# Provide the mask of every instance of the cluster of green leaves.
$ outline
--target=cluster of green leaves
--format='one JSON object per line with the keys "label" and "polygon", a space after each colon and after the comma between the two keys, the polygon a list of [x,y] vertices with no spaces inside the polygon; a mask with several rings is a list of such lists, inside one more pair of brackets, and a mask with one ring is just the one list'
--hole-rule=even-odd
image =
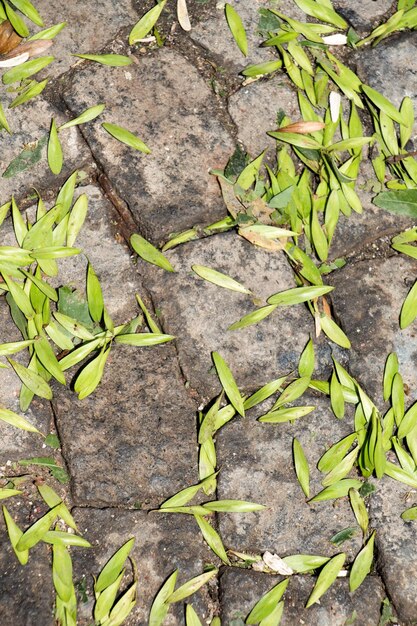
{"label": "cluster of green leaves", "polygon": [[377,27],[366,37],[356,43],[357,46],[361,46],[372,42],[373,47],[376,45],[382,40],[394,33],[404,30],[417,29],[417,6],[415,8],[416,0],[398,0],[397,5],[397,10],[388,20]]}
{"label": "cluster of green leaves", "polygon": [[[78,254],[80,250],[73,247],[88,211],[88,198],[83,193],[74,201],[77,172],[74,172],[61,188],[54,206],[48,210],[40,197],[33,223],[24,220],[14,200],[2,207],[1,214],[3,220],[10,209],[17,246],[0,246],[0,289],[6,296],[12,318],[23,337],[22,341],[0,344],[0,355],[6,357],[8,362],[0,367],[12,367],[21,381],[20,405],[22,412],[28,408],[34,395],[51,400],[52,392],[49,382],[52,378],[62,384],[66,384],[65,371],[79,364],[92,354],[97,353],[78,373],[73,387],[81,399],[92,393],[100,382],[111,347],[116,343],[138,346],[150,346],[170,341],[174,337],[162,333],[154,323],[150,332],[135,332],[142,320],[142,316],[138,316],[126,324],[115,326],[104,304],[101,286],[92,265],[88,262],[86,282],[86,300],[80,309],[73,306],[67,290],[53,288],[48,281],[48,277],[55,277],[58,273],[57,259]],[[29,350],[29,362],[27,367],[12,359],[11,355],[23,350]],[[28,424],[21,418],[14,416],[15,425],[28,429]],[[139,299],[140,304],[150,325],[151,316]],[[9,411],[4,417],[10,421],[11,416]]]}

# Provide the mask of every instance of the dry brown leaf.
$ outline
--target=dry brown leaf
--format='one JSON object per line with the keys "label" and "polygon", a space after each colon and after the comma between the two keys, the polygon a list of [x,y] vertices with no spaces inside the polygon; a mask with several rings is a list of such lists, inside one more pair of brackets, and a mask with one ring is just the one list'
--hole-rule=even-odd
{"label": "dry brown leaf", "polygon": [[246,239],[251,243],[258,246],[271,251],[280,251],[285,248],[285,244],[280,242],[275,241],[267,238],[259,234],[249,230],[246,233],[244,228],[238,230],[239,235],[240,235]]}
{"label": "dry brown leaf", "polygon": [[12,51],[7,54],[2,55],[0,58],[2,61],[5,60],[12,59],[17,56],[27,54],[29,58],[42,54],[53,45],[53,40],[35,40],[33,41],[29,41],[21,44],[16,47]]}
{"label": "dry brown leaf", "polygon": [[222,193],[223,199],[229,212],[235,220],[238,213],[245,211],[245,208],[238,200],[235,195],[234,190],[232,185],[227,183],[220,177],[218,179]]}
{"label": "dry brown leaf", "polygon": [[266,202],[261,198],[257,198],[247,205],[247,209],[251,209],[252,215],[256,218],[259,223],[269,225],[272,223],[270,217],[274,210],[267,206]]}
{"label": "dry brown leaf", "polygon": [[276,132],[285,132],[301,134],[309,134],[321,130],[326,127],[323,122],[313,121],[305,121],[301,120],[280,128]]}
{"label": "dry brown leaf", "polygon": [[5,54],[16,48],[22,39],[16,32],[11,25],[10,21],[6,20],[0,24],[0,54]]}

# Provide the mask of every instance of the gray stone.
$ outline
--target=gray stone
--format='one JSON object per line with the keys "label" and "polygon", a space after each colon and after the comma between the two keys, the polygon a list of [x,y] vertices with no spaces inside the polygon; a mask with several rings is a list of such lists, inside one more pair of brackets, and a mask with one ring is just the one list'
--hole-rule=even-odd
{"label": "gray stone", "polygon": [[64,453],[72,478],[72,492],[76,504],[86,506],[101,506],[132,505],[139,502],[146,507],[159,505],[162,501],[182,488],[195,482],[196,445],[195,440],[195,404],[188,399],[180,377],[174,348],[170,345],[148,348],[138,348],[116,345],[110,354],[101,386],[91,395],[80,402],[72,391],[61,388],[55,394],[55,410]]}
{"label": "gray stone", "polygon": [[341,319],[342,325],[352,344],[350,355],[350,371],[381,406],[382,400],[382,379],[386,357],[391,350],[397,353],[400,364],[400,370],[409,390],[408,402],[417,397],[416,357],[415,342],[416,331],[414,323],[405,330],[399,328],[399,315],[403,301],[415,279],[417,271],[416,262],[405,255],[397,255],[383,260],[376,258],[349,265],[342,270],[329,276],[327,281],[335,286],[332,297],[336,313]]}
{"label": "gray stone", "polygon": [[[0,197],[0,203],[8,201],[13,193],[17,199],[26,197],[32,191],[34,187],[40,191],[58,187],[74,170],[88,167],[91,156],[76,127],[63,131],[60,135],[64,157],[64,165],[60,174],[55,177],[49,169],[46,154],[46,148],[43,149],[42,157],[39,162],[27,170],[9,178],[2,178]],[[17,157],[26,145],[30,145],[48,134],[53,116],[58,125],[66,121],[66,117],[41,97],[39,97],[6,113],[13,135],[2,134],[2,149],[0,159],[0,166],[1,174],[5,171],[10,162]]]}
{"label": "gray stone", "polygon": [[296,94],[284,75],[280,74],[269,80],[261,80],[243,87],[229,99],[229,112],[237,127],[238,133],[238,138],[249,152],[254,156],[258,154],[267,147],[269,148],[267,156],[273,155],[277,144],[276,140],[270,137],[266,133],[277,128],[277,113],[281,109],[294,121],[300,118],[300,114]]}
{"label": "gray stone", "polygon": [[177,272],[171,275],[139,262],[140,271],[147,272],[150,276],[145,281],[152,295],[155,307],[161,310],[163,324],[166,331],[177,336],[177,346],[182,369],[191,387],[210,398],[219,390],[218,378],[212,368],[211,351],[218,350],[231,368],[237,381],[241,388],[252,389],[295,368],[300,354],[308,339],[309,333],[313,332],[313,320],[303,305],[279,309],[259,324],[235,331],[226,331],[231,324],[256,308],[248,296],[219,287],[197,277],[191,270],[192,265],[197,264],[207,266],[231,276],[253,291],[260,303],[264,303],[267,297],[276,292],[294,287],[293,274],[285,257],[280,253],[272,253],[252,245],[233,233],[227,233],[187,244],[167,253]]}
{"label": "gray stone", "polygon": [[84,131],[95,156],[100,162],[122,198],[127,202],[144,235],[160,241],[170,233],[189,227],[199,222],[209,223],[224,215],[224,210],[216,179],[209,174],[209,168],[224,167],[233,149],[229,135],[213,114],[213,95],[192,65],[177,53],[167,49],[162,49],[148,56],[137,57],[138,63],[127,68],[92,67],[78,73],[64,96],[69,108],[76,114],[98,102],[105,101],[108,107],[101,120],[121,125],[138,135],[153,150],[150,156],[137,152],[112,138],[98,124],[86,126]]}
{"label": "gray stone", "polygon": [[[206,546],[194,520],[190,516],[150,514],[138,511],[122,511],[115,509],[100,510],[88,508],[75,510],[74,515],[80,530],[92,544],[93,549],[72,551],[74,566],[74,581],[87,583],[87,603],[79,605],[79,617],[77,624],[84,626],[91,624],[93,604],[92,575],[97,575],[114,552],[130,538],[135,537],[136,541],[131,554],[137,565],[139,577],[137,605],[124,625],[129,626],[145,626],[148,622],[149,611],[154,598],[162,584],[173,571],[178,568],[177,587],[193,577],[203,573],[204,566],[208,563],[213,563],[213,555]],[[216,582],[201,588],[198,592],[185,601],[193,605],[203,623],[208,623],[215,609],[211,596]],[[164,622],[168,626],[176,626],[184,623],[184,602],[178,602],[172,606]]]}
{"label": "gray stone", "polygon": [[218,61],[219,65],[228,68],[232,67],[240,70],[249,65],[275,59],[277,58],[269,48],[260,48],[260,44],[264,41],[267,35],[263,36],[259,33],[259,8],[273,8],[293,18],[304,19],[305,15],[294,3],[287,0],[280,2],[278,9],[276,5],[268,0],[257,0],[251,3],[244,0],[233,0],[229,3],[238,12],[243,22],[246,31],[248,42],[248,55],[246,59],[239,49],[229,29],[224,12],[225,2],[221,1],[216,4],[216,11],[211,18],[198,24],[190,33],[191,38],[210,52]]}
{"label": "gray stone", "polygon": [[415,491],[389,478],[376,482],[377,489],[370,499],[370,513],[373,527],[377,530],[376,536],[379,570],[382,576],[388,593],[397,611],[398,615],[404,624],[415,624],[417,616],[415,601],[415,582],[417,578],[417,547],[415,537],[415,522],[405,522],[400,517],[401,513],[407,508],[415,505]]}
{"label": "gray stone", "polygon": [[[95,54],[100,53],[107,43],[112,41],[121,29],[129,26],[133,27],[139,16],[133,9],[131,0],[121,0],[117,3],[110,0],[100,0],[92,6],[87,4],[81,0],[67,2],[60,0],[52,4],[46,0],[38,0],[36,6],[44,21],[46,27],[64,21],[68,24],[55,38],[51,52],[56,60],[44,71],[45,75],[55,78],[67,71],[80,60],[70,55],[76,53],[86,53]],[[42,29],[31,25],[31,31],[34,32]]]}
{"label": "gray stone", "polygon": [[333,5],[336,11],[340,13],[355,29],[361,32],[370,30],[381,22],[385,21],[385,18],[392,5],[391,0],[364,0],[359,3],[348,0],[334,0]]}
{"label": "gray stone", "polygon": [[[360,626],[375,626],[379,621],[381,603],[384,597],[384,590],[378,578],[373,576],[367,578],[358,590],[353,594],[349,593],[347,580],[338,579],[320,600],[320,602],[305,610],[304,606],[314,584],[312,577],[293,576],[290,581],[284,596],[285,603],[283,616],[281,622],[282,626],[293,626],[297,624],[308,624],[308,626],[344,626],[350,623]],[[263,595],[277,583],[279,579],[264,574],[235,570],[226,570],[220,579],[220,587],[222,610],[222,617],[225,623],[240,625],[258,600]],[[352,618],[352,622],[347,621]]]}
{"label": "gray stone", "polygon": [[357,71],[361,80],[380,92],[398,107],[405,96],[412,97],[415,106],[417,102],[417,72],[415,68],[415,60],[417,49],[417,42],[414,34],[404,33],[387,38],[376,47],[361,51],[356,55]]}
{"label": "gray stone", "polygon": [[225,426],[217,437],[218,466],[222,468],[219,476],[218,499],[235,498],[265,504],[268,508],[257,513],[234,515],[220,514],[220,529],[225,545],[238,551],[260,554],[267,550],[280,556],[302,553],[330,556],[342,550],[347,552],[350,561],[362,545],[359,534],[338,548],[330,542],[331,537],[344,528],[356,525],[347,498],[308,504],[295,475],[292,451],[293,438],[297,437],[305,452],[310,468],[310,497],[322,490],[323,475],[315,468],[318,460],[328,447],[348,434],[353,430],[351,416],[338,421],[332,413],[327,399],[303,395],[300,404],[316,407],[315,411],[293,423],[271,424],[257,422],[250,416],[244,419],[237,419]]}

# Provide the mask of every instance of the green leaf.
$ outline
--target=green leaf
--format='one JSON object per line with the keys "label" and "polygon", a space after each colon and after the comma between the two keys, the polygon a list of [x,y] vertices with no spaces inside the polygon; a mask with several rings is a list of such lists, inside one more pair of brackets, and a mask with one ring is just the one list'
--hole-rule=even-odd
{"label": "green leaf", "polygon": [[267,134],[272,137],[286,143],[288,143],[293,146],[309,150],[321,151],[323,147],[320,143],[313,139],[304,135],[295,133],[285,132],[281,131],[269,131]]}
{"label": "green leaf", "polygon": [[[69,510],[60,497],[51,487],[44,483],[38,483],[37,486],[39,493],[47,505],[51,508],[55,507],[58,516],[61,517],[68,526],[76,531],[78,531],[76,524]],[[23,462],[19,460],[19,464],[24,465],[28,465],[37,464],[46,466],[52,472],[56,466],[54,460],[47,457],[39,457],[41,458],[28,459]]]}
{"label": "green leaf", "polygon": [[340,141],[331,145],[326,147],[326,152],[339,151],[344,151],[359,148],[363,146],[374,139],[371,137],[353,137],[348,139]]}
{"label": "green leaf", "polygon": [[21,272],[36,286],[39,291],[45,295],[51,300],[55,302],[58,300],[58,295],[55,289],[46,282],[39,278],[35,275],[31,274],[22,268]]}
{"label": "green leaf", "polygon": [[401,329],[407,328],[415,319],[417,315],[417,282],[415,282],[413,286],[410,290],[405,299],[402,305],[400,315],[400,325]]}
{"label": "green leaf", "polygon": [[114,54],[73,54],[73,56],[92,61],[108,66],[116,67],[127,66],[132,64],[132,60],[128,57],[124,55]]}
{"label": "green leaf", "polygon": [[2,272],[3,277],[6,284],[9,290],[10,294],[14,301],[17,306],[27,318],[31,318],[36,314],[31,304],[28,296],[21,286],[16,282],[11,279],[6,273]]}
{"label": "green leaf", "polygon": [[101,125],[108,133],[122,143],[123,143],[134,149],[145,153],[150,155],[151,151],[147,145],[131,132],[125,128],[111,123],[103,122]]}
{"label": "green leaf", "polygon": [[20,495],[22,492],[18,490],[14,489],[4,488],[0,488],[0,500],[15,496],[16,495]]}
{"label": "green leaf", "polygon": [[96,322],[100,322],[103,314],[104,304],[101,286],[96,274],[90,262],[88,262],[86,288],[89,311],[91,318]]}
{"label": "green leaf", "polygon": [[342,347],[348,349],[351,347],[350,341],[346,335],[338,325],[331,318],[326,315],[322,315],[320,318],[320,325],[323,331],[328,337],[332,341]]}
{"label": "green leaf", "polygon": [[48,143],[47,153],[49,166],[53,174],[57,175],[61,172],[63,163],[63,156],[62,147],[58,135],[56,124],[54,119],[52,119]]}
{"label": "green leaf", "polygon": [[57,517],[57,507],[54,507],[47,512],[44,516],[39,519],[24,532],[20,538],[16,546],[16,550],[23,551],[28,550],[41,541],[43,537]]}
{"label": "green leaf", "polygon": [[395,375],[398,371],[398,358],[395,352],[388,354],[384,370],[383,387],[383,394],[385,403],[389,398],[391,396],[392,384]]}
{"label": "green leaf", "polygon": [[243,417],[245,415],[244,402],[231,371],[227,364],[218,352],[213,352],[212,355],[213,360],[218,376],[223,388],[231,403],[239,414]]}
{"label": "green leaf", "polygon": [[417,506],[415,506],[407,509],[401,514],[401,518],[406,521],[412,521],[416,519],[417,519]]}
{"label": "green leaf", "polygon": [[256,603],[244,622],[249,625],[258,624],[263,619],[269,616],[274,610],[276,606],[280,601],[289,583],[288,577],[276,585],[269,591]]}
{"label": "green leaf", "polygon": [[65,385],[66,381],[60,365],[52,348],[48,341],[45,337],[40,336],[36,338],[34,345],[35,352],[39,360],[48,372],[57,380],[62,384]]}
{"label": "green leaf", "polygon": [[219,534],[202,515],[194,515],[196,521],[200,529],[205,540],[210,548],[222,561],[228,565],[230,565],[230,562],[228,558],[221,538]]}
{"label": "green leaf", "polygon": [[18,96],[13,101],[9,106],[9,110],[10,109],[14,108],[26,102],[40,94],[45,88],[48,82],[48,79],[46,79],[41,82],[32,84],[26,89]]}
{"label": "green leaf", "polygon": [[310,378],[306,376],[295,380],[287,386],[274,404],[271,410],[273,411],[277,408],[287,403],[292,402],[302,396],[309,386],[310,382]]}
{"label": "green leaf", "polygon": [[268,74],[272,73],[276,71],[282,67],[282,60],[277,60],[275,61],[269,61],[258,64],[251,65],[242,70],[241,74],[247,77],[254,77]]}
{"label": "green leaf", "polygon": [[335,288],[331,286],[309,286],[305,287],[298,287],[274,294],[268,298],[267,303],[282,306],[289,306],[305,302],[319,297],[332,291]]}
{"label": "green leaf", "polygon": [[415,473],[411,474],[393,463],[387,461],[385,468],[385,474],[392,478],[409,486],[413,488],[413,489],[417,489],[417,476]]}
{"label": "green leaf", "polygon": [[306,377],[311,378],[315,367],[315,357],[314,346],[313,342],[310,338],[305,347],[300,357],[298,367],[298,371],[300,378]]}
{"label": "green leaf", "polygon": [[125,572],[124,568],[113,583],[108,586],[105,590],[98,594],[94,608],[94,617],[96,621],[101,624],[108,618],[118,593]]}
{"label": "green leaf", "polygon": [[351,539],[353,537],[358,534],[358,527],[349,527],[345,528],[334,535],[330,540],[334,545],[339,546],[346,541]]}
{"label": "green leaf", "polygon": [[184,489],[180,491],[176,494],[168,499],[161,505],[160,510],[169,507],[173,507],[182,506],[188,503],[212,478],[212,476],[210,476],[205,479],[196,485],[193,485]]}
{"label": "green leaf", "polygon": [[169,603],[166,602],[168,597],[173,594],[178,574],[178,570],[175,570],[166,580],[158,592],[153,602],[150,612],[148,626],[161,626],[163,623],[169,609]]}
{"label": "green leaf", "polygon": [[251,294],[251,291],[245,287],[240,283],[227,275],[215,270],[205,266],[199,265],[193,265],[192,270],[199,276],[205,280],[212,283],[224,288],[246,294]]}
{"label": "green leaf", "polygon": [[129,35],[129,45],[132,45],[144,38],[155,25],[166,3],[166,0],[162,0],[162,1],[147,12],[135,25],[131,31]]}
{"label": "green leaf", "polygon": [[35,24],[40,27],[44,26],[43,25],[43,21],[37,10],[29,0],[11,0],[12,4]]}
{"label": "green leaf", "polygon": [[359,493],[356,489],[352,488],[349,491],[349,496],[351,505],[356,519],[365,537],[368,529],[369,521],[368,515],[364,501]]}
{"label": "green leaf", "polygon": [[36,433],[41,434],[39,430],[33,426],[30,422],[23,417],[10,410],[0,407],[0,420],[5,422],[13,426],[23,430]]}
{"label": "green leaf", "polygon": [[93,120],[101,114],[105,108],[105,104],[100,104],[92,107],[88,108],[75,118],[65,123],[59,127],[59,131],[67,129],[74,126],[83,124]]}
{"label": "green leaf", "polygon": [[364,548],[358,553],[351,568],[349,583],[349,587],[351,592],[355,591],[362,583],[370,571],[371,569],[373,559],[374,545],[376,531],[374,531]]}
{"label": "green leaf", "polygon": [[45,29],[31,36],[27,41],[42,40],[51,40],[66,26],[66,22],[62,22]]}
{"label": "green leaf", "polygon": [[269,382],[245,400],[244,403],[245,411],[263,402],[281,388],[285,382],[287,377],[285,376]]}
{"label": "green leaf", "polygon": [[192,595],[212,578],[217,575],[218,571],[216,568],[211,570],[193,578],[189,580],[175,591],[167,597],[166,602],[171,603],[180,601]]}
{"label": "green leaf", "polygon": [[153,333],[138,333],[120,334],[115,337],[114,341],[117,343],[125,344],[139,347],[143,347],[156,345],[174,340],[175,336],[164,334]]}
{"label": "green leaf", "polygon": [[3,0],[3,4],[6,12],[7,17],[13,27],[13,29],[17,32],[20,37],[24,38],[29,36],[29,30],[21,16],[15,12],[9,4],[4,0]]}
{"label": "green leaf", "polygon": [[239,513],[253,512],[262,510],[266,508],[264,505],[262,505],[246,501],[236,500],[216,500],[216,501],[204,503],[202,506],[206,509],[211,512]]}
{"label": "green leaf", "polygon": [[308,462],[305,455],[302,447],[299,441],[295,437],[293,440],[293,453],[295,469],[296,475],[302,489],[308,499],[310,491],[309,486],[309,469]]}
{"label": "green leaf", "polygon": [[3,513],[10,542],[17,558],[21,564],[21,565],[25,565],[28,561],[29,556],[29,552],[27,549],[22,551],[17,549],[16,547],[19,541],[23,534],[22,530],[18,526],[14,521],[10,514],[5,506],[3,506]]}
{"label": "green leaf", "polygon": [[408,409],[401,421],[399,425],[398,432],[398,438],[401,439],[405,437],[410,433],[411,433],[414,428],[417,424],[417,402]]}
{"label": "green leaf", "polygon": [[315,585],[306,604],[306,608],[308,608],[317,602],[333,583],[336,579],[345,562],[346,556],[344,553],[340,553],[329,560],[320,572]]}
{"label": "green leaf", "polygon": [[403,189],[405,190],[383,191],[373,198],[373,203],[377,206],[390,212],[399,215],[404,215],[416,219],[417,217],[417,189]]}
{"label": "green leaf", "polygon": [[329,561],[329,557],[318,556],[316,555],[310,555],[299,554],[287,556],[282,559],[286,565],[287,565],[296,573],[303,573],[312,571],[321,567]]}
{"label": "green leaf", "polygon": [[72,247],[74,244],[77,236],[81,229],[86,217],[88,209],[88,198],[86,194],[81,194],[77,199],[70,213],[67,228],[67,232],[66,243],[68,247]]}
{"label": "green leaf", "polygon": [[339,498],[347,496],[350,488],[360,489],[362,482],[356,479],[343,479],[338,482],[326,488],[321,491],[315,496],[308,501],[311,502],[316,502]]}
{"label": "green leaf", "polygon": [[15,372],[25,386],[38,396],[49,400],[52,399],[52,390],[48,384],[40,375],[33,371],[10,359],[7,359]]}
{"label": "green leaf", "polygon": [[263,151],[260,155],[250,162],[242,171],[239,175],[237,179],[235,184],[239,187],[244,190],[248,190],[255,181],[258,175],[264,157],[265,151]]}
{"label": "green leaf", "polygon": [[225,13],[227,22],[234,39],[240,50],[245,57],[248,53],[248,46],[246,32],[243,25],[242,21],[239,15],[235,9],[229,3],[225,3]]}
{"label": "green leaf", "polygon": [[108,561],[101,571],[95,583],[94,588],[95,593],[99,593],[103,591],[117,579],[121,572],[124,566],[124,564],[130,553],[136,539],[132,538],[120,547]]}
{"label": "green leaf", "polygon": [[402,116],[400,112],[396,109],[392,103],[376,90],[366,85],[362,84],[362,89],[365,94],[374,105],[382,111],[389,117],[400,124],[401,124],[402,120]]}
{"label": "green leaf", "polygon": [[62,546],[70,546],[85,547],[87,548],[92,546],[87,540],[80,536],[72,533],[59,531],[47,531],[41,540],[52,545],[56,544]]}
{"label": "green leaf", "polygon": [[301,418],[310,413],[317,407],[313,406],[294,406],[296,407],[283,408],[276,411],[272,411],[258,418],[258,421],[265,423],[281,423],[290,421]]}
{"label": "green leaf", "polygon": [[227,330],[238,330],[258,323],[264,319],[272,313],[277,307],[277,305],[268,305],[255,310],[244,316],[239,320],[230,325]]}
{"label": "green leaf", "polygon": [[10,178],[28,169],[42,158],[42,153],[44,148],[47,144],[48,139],[48,135],[46,135],[36,142],[34,147],[27,148],[23,149],[17,157],[11,161],[2,175],[5,178]]}
{"label": "green leaf", "polygon": [[138,234],[133,234],[130,239],[131,246],[142,259],[167,271],[173,272],[175,271],[168,259],[154,246],[144,238]]}
{"label": "green leaf", "polygon": [[327,487],[336,483],[337,483],[349,473],[353,466],[357,458],[359,451],[359,446],[357,446],[343,458],[326,476],[322,481],[322,486]]}
{"label": "green leaf", "polygon": [[334,413],[337,418],[341,419],[344,417],[345,407],[343,388],[341,384],[338,379],[335,371],[333,371],[330,382],[330,394],[331,406]]}
{"label": "green leaf", "polygon": [[20,65],[13,67],[4,73],[2,77],[3,84],[8,85],[26,79],[40,71],[47,66],[54,60],[54,56],[45,56],[47,57],[42,57],[28,61]]}
{"label": "green leaf", "polygon": [[343,30],[348,28],[348,23],[337,13],[331,8],[331,4],[318,0],[295,0],[295,2],[299,7],[303,11],[308,15],[324,22],[326,22]]}
{"label": "green leaf", "polygon": [[0,356],[7,356],[18,352],[33,344],[35,340],[33,338],[28,340],[21,341],[15,342],[11,342],[0,344]]}
{"label": "green leaf", "polygon": [[79,400],[83,399],[92,393],[96,388],[100,382],[103,375],[105,364],[110,352],[110,348],[103,347],[102,351],[85,366],[77,376],[74,386],[74,391],[78,394]]}

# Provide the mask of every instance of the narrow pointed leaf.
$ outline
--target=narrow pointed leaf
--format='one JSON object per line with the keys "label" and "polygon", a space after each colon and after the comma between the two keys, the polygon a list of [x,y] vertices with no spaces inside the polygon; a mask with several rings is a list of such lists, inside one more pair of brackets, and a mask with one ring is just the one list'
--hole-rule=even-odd
{"label": "narrow pointed leaf", "polygon": [[101,571],[95,583],[94,588],[95,593],[99,593],[103,591],[117,579],[124,566],[124,564],[130,553],[133,547],[135,541],[134,537],[125,543],[122,547],[118,549],[114,555],[110,558]]}
{"label": "narrow pointed leaf", "polygon": [[132,45],[144,38],[155,25],[166,3],[166,0],[162,0],[162,1],[147,12],[135,25],[131,31],[129,35],[129,45]]}
{"label": "narrow pointed leaf", "polygon": [[315,585],[306,604],[306,609],[317,602],[333,583],[336,579],[345,562],[346,556],[343,552],[335,556],[328,561],[321,571],[318,577]]}
{"label": "narrow pointed leaf", "polygon": [[276,606],[280,601],[289,583],[288,577],[276,585],[269,591],[255,604],[245,621],[246,624],[251,625],[258,624],[263,619],[269,616],[274,610]]}
{"label": "narrow pointed leaf", "polygon": [[169,603],[177,602],[182,600],[192,595],[212,578],[217,575],[218,571],[217,569],[213,569],[189,580],[170,595],[168,597],[166,600]]}
{"label": "narrow pointed leaf", "polygon": [[224,288],[246,294],[251,294],[251,291],[245,287],[240,283],[227,275],[208,267],[200,265],[193,265],[192,270],[199,276],[205,280],[212,283]]}
{"label": "narrow pointed leaf", "polygon": [[362,583],[371,570],[372,562],[373,561],[374,545],[376,532],[374,531],[364,548],[358,553],[352,566],[349,579],[349,587],[351,592],[355,591]]}
{"label": "narrow pointed leaf", "polygon": [[295,437],[293,440],[293,453],[295,469],[297,478],[304,493],[308,498],[310,491],[309,486],[309,469],[308,462],[305,455],[302,447],[299,441]]}
{"label": "narrow pointed leaf", "polygon": [[130,241],[132,247],[135,251],[142,259],[167,271],[173,272],[175,271],[168,259],[154,246],[144,238],[138,234],[132,234]]}
{"label": "narrow pointed leaf", "polygon": [[226,564],[230,564],[229,560],[226,553],[222,540],[220,536],[217,532],[209,523],[205,518],[199,515],[194,515],[196,521],[200,529],[205,540],[212,551]]}
{"label": "narrow pointed leaf", "polygon": [[247,38],[245,30],[241,19],[239,15],[232,5],[226,2],[225,9],[225,13],[227,22],[234,39],[240,50],[244,56],[247,56],[248,50]]}
{"label": "narrow pointed leaf", "polygon": [[213,352],[212,355],[213,360],[219,379],[227,396],[234,407],[241,416],[245,415],[244,403],[232,373],[230,369],[224,360],[218,352]]}
{"label": "narrow pointed leaf", "polygon": [[114,124],[103,122],[101,125],[107,132],[119,141],[123,143],[136,150],[149,154],[151,151],[146,144],[142,141],[135,135],[131,132],[125,128]]}
{"label": "narrow pointed leaf", "polygon": [[166,602],[168,597],[172,595],[174,591],[178,574],[178,570],[175,570],[164,583],[160,589],[153,602],[149,616],[149,621],[148,626],[161,626],[163,623],[169,609],[169,603]]}
{"label": "narrow pointed leaf", "polygon": [[103,65],[115,67],[127,66],[132,64],[132,60],[128,57],[124,55],[114,54],[73,54],[73,56],[92,61],[99,63]]}

